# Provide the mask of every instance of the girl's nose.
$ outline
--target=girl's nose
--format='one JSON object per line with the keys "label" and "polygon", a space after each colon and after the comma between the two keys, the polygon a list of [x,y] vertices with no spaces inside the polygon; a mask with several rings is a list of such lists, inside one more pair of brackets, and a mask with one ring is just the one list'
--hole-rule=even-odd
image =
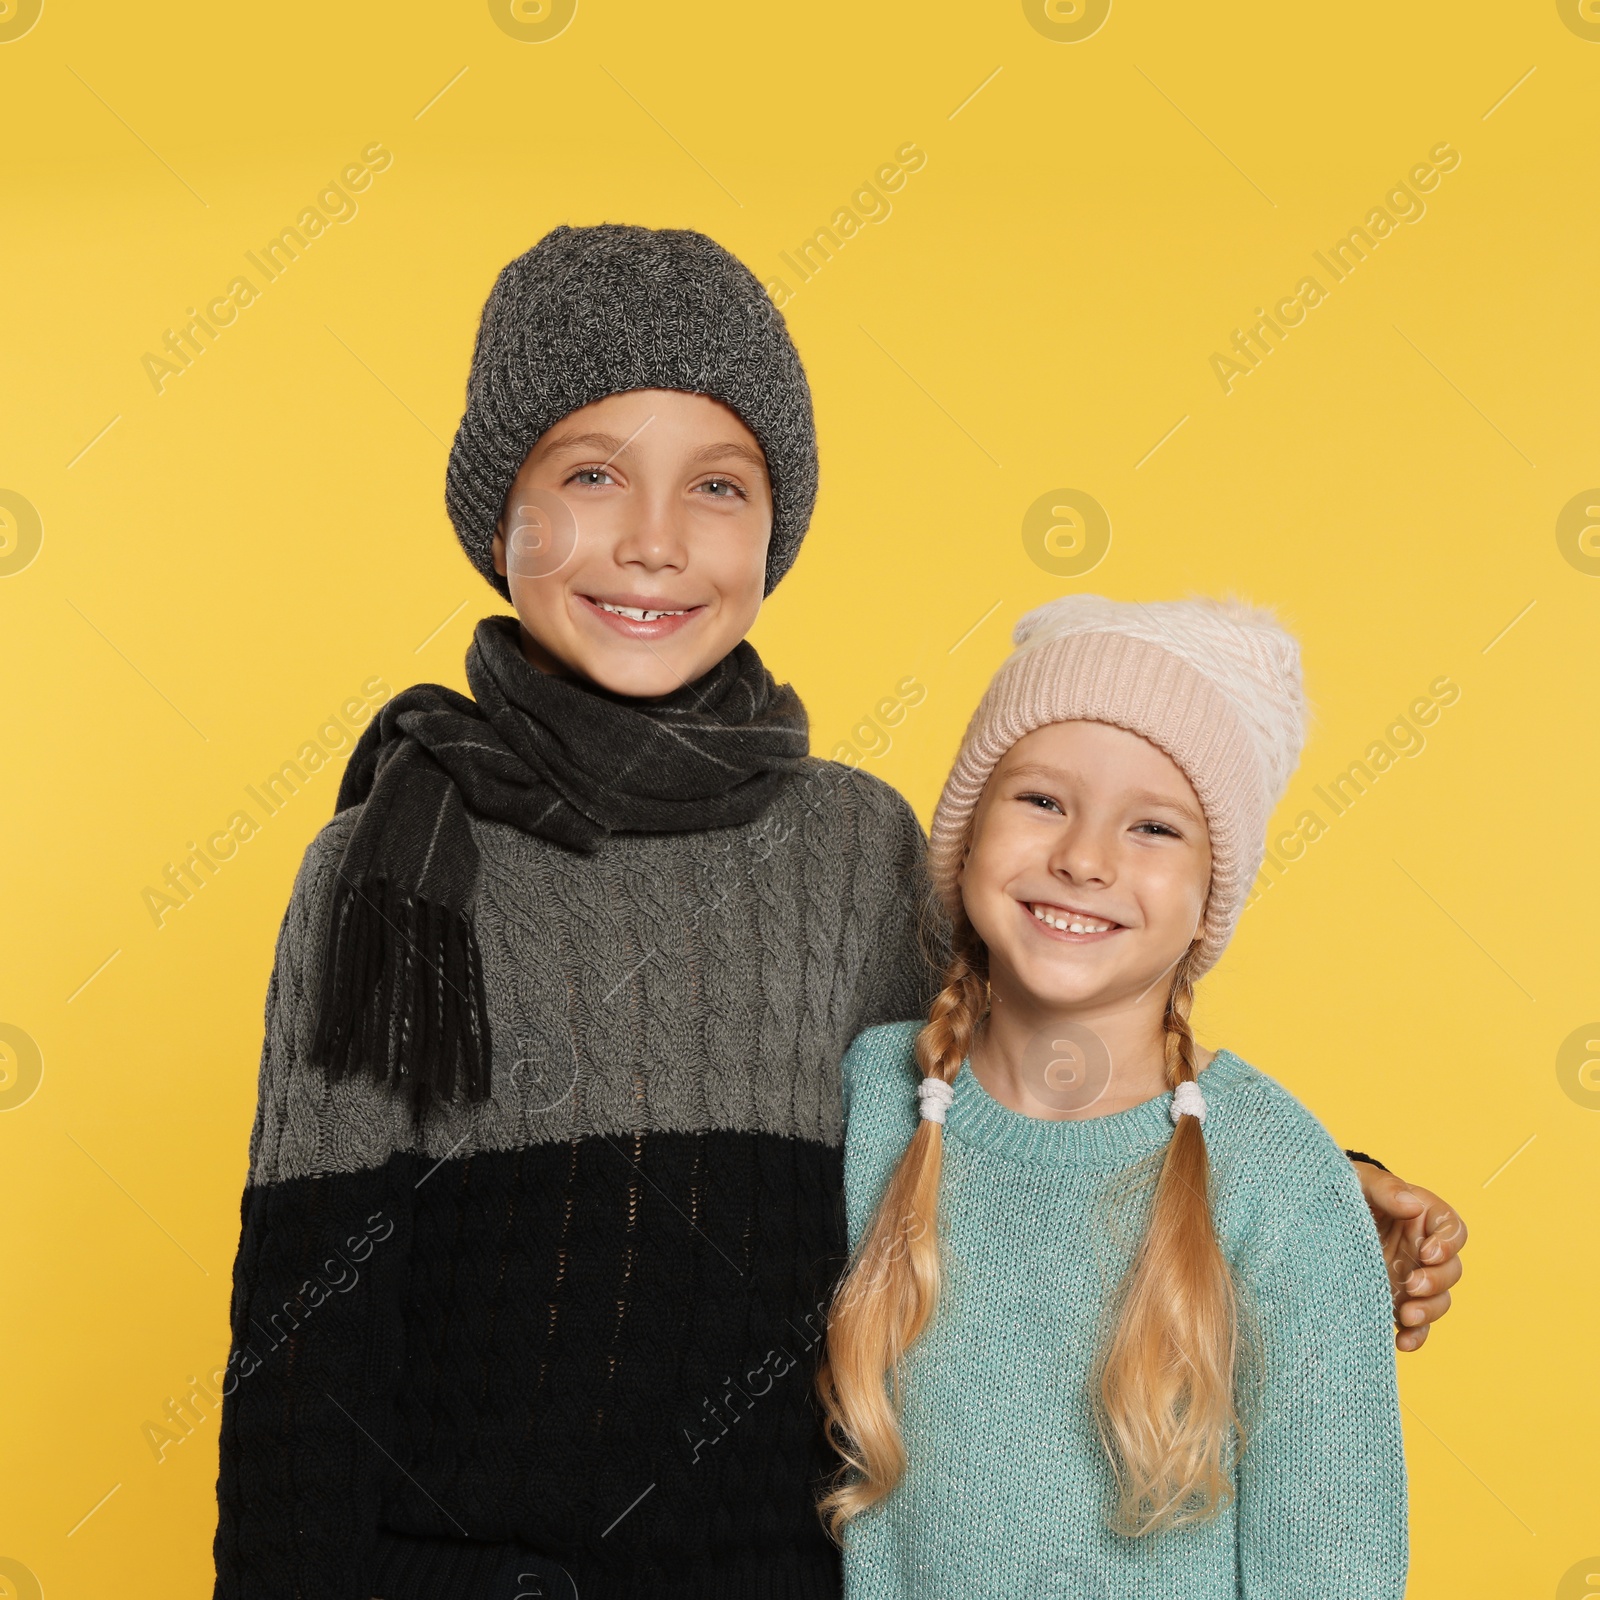
{"label": "girl's nose", "polygon": [[1058,840],[1051,854],[1051,870],[1076,882],[1108,885],[1114,878],[1113,855],[1108,842],[1097,829],[1083,824],[1068,828]]}

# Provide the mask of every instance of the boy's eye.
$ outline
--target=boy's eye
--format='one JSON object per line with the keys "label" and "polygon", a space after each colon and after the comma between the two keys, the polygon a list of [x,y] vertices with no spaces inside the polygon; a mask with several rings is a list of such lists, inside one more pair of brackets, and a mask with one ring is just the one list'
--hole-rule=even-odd
{"label": "boy's eye", "polygon": [[610,483],[614,481],[608,471],[602,467],[578,469],[569,476],[568,483],[579,483],[585,486],[598,486],[602,483]]}
{"label": "boy's eye", "polygon": [[714,498],[746,497],[744,488],[730,480],[714,478],[702,483],[699,488],[708,491]]}

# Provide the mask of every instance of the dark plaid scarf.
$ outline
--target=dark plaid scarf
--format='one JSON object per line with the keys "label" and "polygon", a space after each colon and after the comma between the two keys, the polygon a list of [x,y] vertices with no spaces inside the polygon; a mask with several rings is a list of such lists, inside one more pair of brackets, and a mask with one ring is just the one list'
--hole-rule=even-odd
{"label": "dark plaid scarf", "polygon": [[473,699],[440,684],[415,684],[385,704],[356,744],[340,785],[335,811],[366,802],[338,865],[311,1058],[334,1078],[362,1073],[407,1092],[419,1119],[436,1097],[481,1100],[489,1095],[490,1039],[480,954],[471,917],[480,861],[467,816],[507,823],[572,850],[593,853],[611,833],[677,833],[744,824],[760,816],[783,778],[808,753],[807,713],[791,687],[777,685],[746,641],[699,679],[657,700],[635,699],[535,668],[520,652],[518,619],[496,614],[479,621],[465,664]]}

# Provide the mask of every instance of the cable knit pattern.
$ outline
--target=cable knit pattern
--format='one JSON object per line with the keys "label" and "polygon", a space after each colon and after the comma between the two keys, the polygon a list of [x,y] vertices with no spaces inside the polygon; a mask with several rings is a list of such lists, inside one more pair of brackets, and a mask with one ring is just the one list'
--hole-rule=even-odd
{"label": "cable knit pattern", "polygon": [[[1092,1367],[1108,1305],[1142,1232],[1142,1207],[1170,1132],[1171,1093],[1110,1117],[1059,1121],[1030,1118],[998,1104],[963,1063],[945,1124],[940,1206],[947,1279],[937,1318],[904,1362],[902,1420],[909,1466],[899,1486],[845,1532],[847,1600],[1046,1600],[1400,1600],[1407,1573],[1406,1490],[1387,1278],[1378,1241],[1353,1171],[1318,1122],[1279,1085],[1225,1050],[1202,1073],[1218,1235],[1248,1301],[1262,1363],[1241,1393],[1249,1430],[1232,1507],[1210,1524],[1130,1539],[1107,1528],[1116,1490],[1090,1407]],[[843,1062],[847,1118],[845,1179],[851,1243],[860,1237],[918,1121],[913,1021],[865,1031]]]}
{"label": "cable knit pattern", "polygon": [[903,799],[876,778],[809,759],[754,824],[690,835],[616,835],[587,857],[498,823],[472,822],[483,864],[474,922],[484,961],[494,1048],[490,1099],[436,1107],[418,1132],[392,1093],[359,1077],[332,1083],[307,1060],[336,863],[359,806],[335,816],[308,848],[278,935],[234,1282],[231,1365],[222,1421],[216,1596],[311,1600],[513,1600],[519,1570],[564,1573],[586,1600],[836,1596],[838,1562],[815,1517],[813,1487],[826,1464],[808,1390],[828,1294],[844,1250],[839,1059],[862,1026],[925,1009],[937,979],[917,939],[926,904],[922,831]]}

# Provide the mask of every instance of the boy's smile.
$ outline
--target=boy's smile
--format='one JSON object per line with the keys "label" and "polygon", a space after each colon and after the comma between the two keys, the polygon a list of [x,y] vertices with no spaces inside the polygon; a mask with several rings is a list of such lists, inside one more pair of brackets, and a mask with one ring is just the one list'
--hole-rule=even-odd
{"label": "boy's smile", "polygon": [[704,610],[704,606],[670,608],[658,597],[637,594],[605,596],[578,594],[578,600],[595,611],[599,618],[627,639],[654,640],[666,637]]}
{"label": "boy's smile", "polygon": [[584,677],[613,692],[643,698],[665,695],[700,677],[742,641],[760,608],[772,519],[772,492],[761,445],[733,410],[705,395],[665,390],[633,390],[611,395],[568,414],[537,439],[512,485],[494,541],[495,570],[505,574],[522,626],[523,653],[543,670]]}

